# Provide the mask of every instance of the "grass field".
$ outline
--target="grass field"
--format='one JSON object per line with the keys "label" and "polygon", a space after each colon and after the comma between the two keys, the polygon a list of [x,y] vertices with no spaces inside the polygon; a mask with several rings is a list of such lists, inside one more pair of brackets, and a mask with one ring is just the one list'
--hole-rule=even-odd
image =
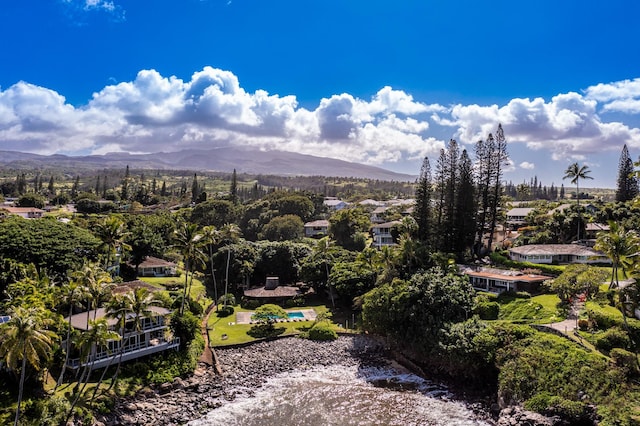
{"label": "grass field", "polygon": [[[250,324],[236,324],[236,312],[246,312],[251,311],[238,305],[234,307],[234,313],[226,317],[219,317],[215,311],[212,312],[207,325],[210,343],[210,346],[222,346],[245,343],[258,340],[246,333],[254,326]],[[296,335],[308,329],[313,325],[314,321],[299,321],[301,322],[277,323],[275,327],[279,335]],[[323,305],[311,306],[297,307],[290,310],[313,309],[318,315],[328,309]],[[333,327],[336,331],[347,331],[334,324]],[[227,338],[222,338],[224,334]]]}
{"label": "grass field", "polygon": [[558,311],[557,306],[560,300],[557,295],[551,294],[543,294],[527,299],[523,299],[513,298],[504,300],[500,302],[500,308],[499,319],[514,322],[530,322],[543,324],[555,322],[563,320]]}
{"label": "grass field", "polygon": [[[158,287],[160,289],[170,288],[177,284],[180,288],[184,288],[184,274],[179,277],[139,277],[139,279],[143,281]],[[207,307],[213,301],[207,297],[205,286],[201,280],[196,277],[193,280],[190,293],[192,298],[200,303],[203,308]]]}

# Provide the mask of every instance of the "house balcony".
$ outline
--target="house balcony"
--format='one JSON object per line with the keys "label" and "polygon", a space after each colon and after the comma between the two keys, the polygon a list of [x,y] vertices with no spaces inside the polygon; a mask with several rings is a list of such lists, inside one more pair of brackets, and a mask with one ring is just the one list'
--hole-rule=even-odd
{"label": "house balcony", "polygon": [[[122,354],[121,362],[123,362],[171,349],[177,350],[180,345],[180,340],[178,336],[170,340],[159,337],[146,341],[142,341],[131,344],[125,345]],[[119,347],[111,351],[104,350],[97,351],[89,357],[84,362],[79,358],[69,359],[67,365],[69,368],[76,369],[92,364],[92,369],[98,369],[106,367],[111,364],[119,362],[121,354]]]}

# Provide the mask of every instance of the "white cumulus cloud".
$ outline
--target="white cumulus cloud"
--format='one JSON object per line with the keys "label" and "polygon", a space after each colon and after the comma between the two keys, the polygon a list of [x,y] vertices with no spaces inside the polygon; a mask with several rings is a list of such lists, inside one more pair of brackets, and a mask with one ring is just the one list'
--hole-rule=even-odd
{"label": "white cumulus cloud", "polygon": [[[95,93],[86,105],[76,107],[65,101],[64,94],[25,82],[20,82],[0,91],[0,149],[16,150],[48,154],[56,153],[77,154],[116,152],[168,152],[191,148],[206,148],[227,145],[247,145],[262,149],[278,149],[374,164],[403,164],[429,156],[435,158],[450,138],[455,138],[472,153],[472,145],[495,130],[498,123],[502,123],[509,145],[509,153],[521,169],[532,170],[535,162],[525,155],[513,155],[515,151],[535,150],[540,164],[541,152],[554,161],[580,160],[604,151],[618,152],[625,142],[630,148],[640,147],[640,130],[627,122],[604,120],[602,112],[618,104],[620,110],[630,111],[640,103],[639,79],[593,86],[582,92],[560,93],[548,100],[541,98],[515,98],[501,105],[461,104],[446,106],[416,101],[409,93],[386,86],[365,100],[346,93],[336,94],[322,98],[314,108],[300,108],[295,95],[272,94],[265,90],[247,91],[232,72],[206,66],[185,80],[172,76],[164,76],[155,70],[141,70],[134,79],[106,86]],[[508,170],[517,169],[513,160]]]}

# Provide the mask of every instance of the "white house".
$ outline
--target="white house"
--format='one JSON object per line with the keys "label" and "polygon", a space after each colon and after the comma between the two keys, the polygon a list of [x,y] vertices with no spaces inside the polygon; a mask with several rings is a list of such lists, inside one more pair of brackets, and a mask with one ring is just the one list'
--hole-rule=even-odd
{"label": "white house", "polygon": [[1,210],[6,210],[9,214],[16,215],[23,217],[28,219],[41,218],[44,212],[44,210],[32,207],[2,207]]}
{"label": "white house", "polygon": [[376,208],[375,208],[371,214],[370,219],[372,223],[381,223],[385,222],[385,218],[387,210],[389,210],[389,207],[385,206],[380,206]]}
{"label": "white house", "polygon": [[328,235],[329,221],[327,220],[315,220],[317,221],[308,222],[304,224],[304,231],[306,237],[320,237]]}
{"label": "white house", "polygon": [[525,218],[535,209],[531,208],[516,207],[518,208],[513,208],[509,210],[506,214],[506,223],[514,228],[522,226],[526,224]]}
{"label": "white house", "polygon": [[468,276],[471,284],[477,290],[489,292],[497,294],[508,291],[525,291],[531,293],[537,293],[542,283],[552,277],[536,274],[528,274],[518,271],[478,267],[461,267],[461,272]]}
{"label": "white house", "polygon": [[348,203],[333,197],[327,197],[323,202],[323,203],[328,209],[336,211],[341,210],[347,207]]}
{"label": "white house", "polygon": [[[107,347],[98,347],[94,344],[85,358],[70,357],[67,366],[75,370],[90,364],[92,369],[99,369],[115,363],[120,359],[121,353],[123,362],[170,349],[178,350],[180,343],[179,338],[168,335],[168,325],[166,320],[171,311],[162,307],[152,306],[148,309],[152,312],[149,318],[141,318],[141,326],[139,331],[135,326],[135,318],[132,313],[127,316],[124,331],[124,339],[109,341]],[[70,318],[71,327],[83,331],[89,330],[91,326],[87,324],[87,317],[91,320],[106,318],[110,329],[122,336],[123,330],[117,329],[117,319],[106,317],[106,311],[103,307],[98,309],[73,315]],[[72,349],[71,354],[79,355],[77,349]]]}
{"label": "white house", "polygon": [[583,263],[587,264],[602,263],[606,263],[610,264],[611,260],[603,253],[582,245],[574,244],[533,244],[523,246],[513,247],[509,249],[509,256],[511,260],[534,263],[545,264],[560,264]]}
{"label": "white house", "polygon": [[139,266],[138,264],[138,276],[158,277],[177,276],[177,265],[173,262],[168,261],[158,258],[150,256],[147,256]]}
{"label": "white house", "polygon": [[372,226],[371,231],[373,238],[373,246],[377,248],[381,248],[383,246],[390,246],[395,245],[391,231],[393,227],[401,223],[400,221],[393,221],[384,223],[376,224]]}

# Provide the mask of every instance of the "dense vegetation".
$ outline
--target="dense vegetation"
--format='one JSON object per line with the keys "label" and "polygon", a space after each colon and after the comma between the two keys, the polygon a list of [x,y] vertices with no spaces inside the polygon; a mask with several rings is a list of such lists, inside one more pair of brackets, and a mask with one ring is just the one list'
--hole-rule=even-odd
{"label": "dense vegetation", "polygon": [[[640,341],[640,321],[632,317],[640,302],[640,290],[633,284],[620,288],[618,276],[637,276],[639,239],[633,230],[640,226],[640,211],[634,200],[632,181],[620,179],[630,192],[616,203],[596,202],[590,211],[578,204],[548,215],[560,202],[536,202],[527,227],[514,242],[494,241],[495,231],[502,225],[509,189],[502,180],[506,159],[506,140],[500,128],[475,146],[475,158],[451,140],[433,164],[426,157],[416,184],[325,178],[285,178],[228,174],[199,174],[164,171],[104,171],[69,176],[59,171],[7,172],[0,183],[4,197],[19,197],[18,205],[39,207],[46,202],[54,208],[44,218],[29,220],[4,215],[0,220],[0,312],[12,316],[10,322],[0,326],[0,355],[6,367],[0,373],[4,410],[0,419],[6,423],[11,415],[30,423],[57,424],[71,417],[90,419],[93,413],[109,409],[114,397],[192,371],[203,347],[200,325],[207,305],[218,303],[215,319],[225,318],[246,307],[256,311],[258,324],[245,329],[261,338],[281,332],[272,319],[282,314],[281,309],[243,298],[244,287],[263,284],[267,276],[277,275],[282,283],[311,289],[342,318],[358,318],[360,329],[378,335],[429,371],[492,391],[501,404],[519,404],[536,411],[586,423],[599,416],[605,424],[632,424],[638,419],[639,373],[636,355]],[[69,314],[105,307],[110,317],[120,322],[127,314],[139,323],[154,305],[171,309],[170,332],[181,339],[180,351],[97,370],[75,376],[65,371],[66,341],[74,341],[79,348],[104,347],[124,337],[99,320],[88,318],[88,331],[73,330],[65,319]],[[613,268],[526,264],[511,261],[493,249],[511,244],[570,242],[583,233],[587,221],[616,223],[598,236],[597,247],[611,259]],[[548,273],[556,278],[542,289],[548,294],[533,297],[525,293],[494,295],[476,293],[465,276],[459,274],[457,263],[490,261],[494,264],[521,270]],[[353,202],[370,198],[387,201],[415,194],[412,211],[403,203],[387,208],[380,219],[393,223],[391,234],[395,244],[373,248],[371,218],[375,205],[354,203],[351,207],[333,212],[324,205],[325,196],[337,195]],[[136,290],[123,296],[112,295],[113,284],[134,279],[147,255],[179,263],[181,275],[165,280],[146,279],[157,291]],[[586,303],[577,320],[581,332],[560,337],[529,327],[563,319],[578,301]],[[303,332],[303,337],[326,341],[336,336],[324,313]],[[304,237],[304,222],[327,218],[328,232],[313,239]],[[567,178],[577,185],[589,172],[576,163],[567,169]],[[73,201],[77,213],[58,206]],[[302,306],[305,300],[293,299],[289,306]],[[620,170],[629,169],[623,153]],[[554,190],[546,190],[547,198],[554,198]]]}

